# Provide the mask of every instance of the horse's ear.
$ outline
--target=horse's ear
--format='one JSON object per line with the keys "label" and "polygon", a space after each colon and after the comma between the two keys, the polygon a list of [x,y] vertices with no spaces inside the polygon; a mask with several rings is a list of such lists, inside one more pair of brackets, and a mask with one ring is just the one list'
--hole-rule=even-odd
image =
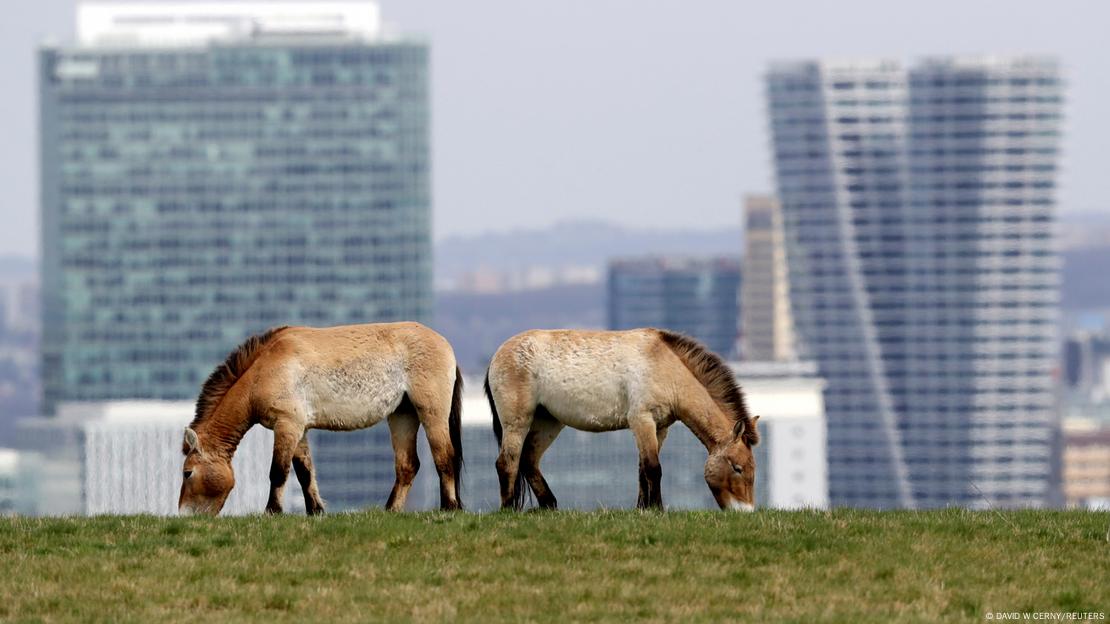
{"label": "horse's ear", "polygon": [[200,452],[200,444],[198,435],[192,428],[186,428],[184,432],[184,437],[183,446],[185,454],[188,454],[194,451]]}
{"label": "horse's ear", "polygon": [[760,418],[760,415],[755,415],[752,420],[752,429],[749,435],[749,445],[753,447],[759,443],[760,438],[757,427],[758,422]]}
{"label": "horse's ear", "polygon": [[746,424],[744,420],[738,420],[734,427],[734,438],[738,439],[742,437],[746,429]]}

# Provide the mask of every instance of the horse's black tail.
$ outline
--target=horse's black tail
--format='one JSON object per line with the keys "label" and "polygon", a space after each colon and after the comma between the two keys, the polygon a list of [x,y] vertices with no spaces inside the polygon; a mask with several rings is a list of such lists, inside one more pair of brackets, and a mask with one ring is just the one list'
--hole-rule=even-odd
{"label": "horse's black tail", "polygon": [[[493,431],[500,451],[502,443],[503,430],[494,399],[489,384],[489,372],[487,368],[484,384],[484,390],[489,403],[492,419]],[[524,473],[523,466],[518,466],[518,468],[512,503],[514,509],[519,510],[523,509],[525,501],[525,497],[529,491],[530,486],[525,478]]]}
{"label": "horse's black tail", "polygon": [[461,493],[463,477],[462,478],[463,458],[462,429],[461,419],[463,386],[463,378],[460,368],[456,365],[456,373],[449,416],[449,430],[453,453],[452,459],[455,482],[456,495],[460,510],[463,506]]}
{"label": "horse's black tail", "polygon": [[484,381],[484,392],[487,398],[490,408],[492,416],[492,426],[496,441],[500,450],[503,432],[496,406],[490,387],[489,380],[489,371],[487,370]]}

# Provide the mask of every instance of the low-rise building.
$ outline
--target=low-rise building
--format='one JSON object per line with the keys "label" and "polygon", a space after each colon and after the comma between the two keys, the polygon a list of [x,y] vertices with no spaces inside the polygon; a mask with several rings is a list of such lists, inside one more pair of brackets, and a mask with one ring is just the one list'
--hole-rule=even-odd
{"label": "low-rise building", "polygon": [[1072,419],[1065,420],[1064,427],[1063,475],[1063,485],[1065,502],[1068,507],[1081,507],[1110,510],[1110,423],[1100,421],[1093,419]]}
{"label": "low-rise building", "polygon": [[759,415],[760,444],[755,447],[757,466],[757,505],[777,508],[825,508],[829,507],[826,429],[823,395],[824,381],[818,376],[815,362],[744,362],[734,365],[734,370],[744,390],[749,411],[754,415]]}
{"label": "low-rise building", "polygon": [[0,516],[29,514],[34,512],[34,498],[37,490],[35,481],[37,458],[34,454],[7,448],[0,448]]}

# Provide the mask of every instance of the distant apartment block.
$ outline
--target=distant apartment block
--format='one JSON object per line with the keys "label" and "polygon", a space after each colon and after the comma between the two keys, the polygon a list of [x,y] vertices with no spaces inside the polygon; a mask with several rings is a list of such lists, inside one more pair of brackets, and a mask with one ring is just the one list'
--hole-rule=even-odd
{"label": "distant apartment block", "polygon": [[728,358],[734,353],[737,340],[739,316],[740,265],[736,258],[720,257],[705,259],[687,258],[649,257],[645,258],[611,260],[608,269],[608,328],[617,330],[644,327],[656,327],[683,333],[695,338],[723,357]]}
{"label": "distant apartment block", "polygon": [[1052,372],[1056,355],[1055,330],[1059,293],[1053,226],[1063,85],[1055,61],[1034,58],[929,59],[906,69],[898,61],[784,63],[772,65],[766,80],[779,197],[782,208],[791,300],[802,356],[814,358],[828,384],[825,395],[829,426],[831,504],[881,507],[1036,506],[1045,505],[1054,464]]}
{"label": "distant apartment block", "polygon": [[1103,408],[1104,419],[1067,419],[1064,424],[1063,481],[1065,504],[1069,507],[1082,507],[1095,509],[1110,510],[1110,418],[1105,417],[1110,410]]}
{"label": "distant apartment block", "polygon": [[793,322],[790,306],[788,277],[783,237],[781,207],[775,196],[749,195],[744,199],[744,277],[740,291],[740,359],[747,361],[790,361],[796,358]]}
{"label": "distant apartment block", "polygon": [[407,319],[429,322],[432,309],[428,46],[420,41],[381,34],[377,6],[370,1],[320,3],[83,4],[79,10],[76,44],[44,47],[39,54],[42,171],[43,373],[46,411],[60,402],[130,399],[192,399],[215,364],[245,336],[278,324],[326,325]]}

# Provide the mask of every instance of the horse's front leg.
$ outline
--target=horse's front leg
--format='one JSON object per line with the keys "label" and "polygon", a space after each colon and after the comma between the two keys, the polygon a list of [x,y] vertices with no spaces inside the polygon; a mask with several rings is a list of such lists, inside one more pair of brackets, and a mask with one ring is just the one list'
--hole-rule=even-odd
{"label": "horse's front leg", "polygon": [[639,467],[639,493],[637,507],[642,508],[655,508],[662,509],[663,505],[661,493],[661,466],[659,460],[660,443],[658,436],[656,422],[650,413],[646,413],[630,420],[630,426],[636,441],[640,456]]}
{"label": "horse's front leg", "polygon": [[274,441],[273,456],[270,471],[270,493],[265,512],[272,514],[282,514],[282,500],[292,461],[298,446],[304,435],[304,427],[292,423],[287,420],[280,420],[274,427]]}
{"label": "horse's front leg", "polygon": [[314,467],[312,460],[306,431],[292,456],[292,464],[304,495],[307,515],[313,515],[323,514],[326,505],[319,494]]}

